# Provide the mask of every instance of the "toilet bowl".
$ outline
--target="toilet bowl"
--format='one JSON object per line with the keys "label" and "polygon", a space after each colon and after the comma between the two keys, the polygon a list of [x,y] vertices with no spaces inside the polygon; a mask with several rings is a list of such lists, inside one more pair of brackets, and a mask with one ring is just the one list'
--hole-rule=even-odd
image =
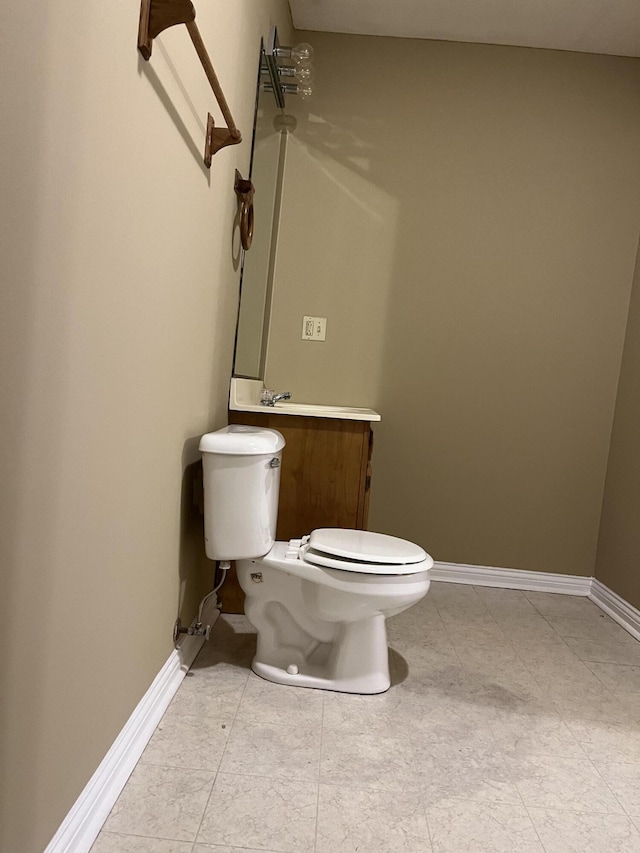
{"label": "toilet bowl", "polygon": [[235,560],[239,583],[245,594],[245,613],[257,632],[257,650],[251,667],[256,674],[276,683],[354,693],[381,693],[390,687],[385,619],[419,602],[428,590],[433,559],[417,545],[395,537],[360,530],[321,528],[297,541],[275,542],[280,460],[285,439],[274,430],[234,425],[202,437],[205,496],[205,536],[207,555],[214,560]]}

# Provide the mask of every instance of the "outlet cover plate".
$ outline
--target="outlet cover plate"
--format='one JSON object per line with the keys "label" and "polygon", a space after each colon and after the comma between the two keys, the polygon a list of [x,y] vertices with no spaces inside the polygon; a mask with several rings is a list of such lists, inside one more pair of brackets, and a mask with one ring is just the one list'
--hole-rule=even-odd
{"label": "outlet cover plate", "polygon": [[302,326],[302,340],[309,341],[326,341],[326,332],[327,318],[319,317],[304,316]]}

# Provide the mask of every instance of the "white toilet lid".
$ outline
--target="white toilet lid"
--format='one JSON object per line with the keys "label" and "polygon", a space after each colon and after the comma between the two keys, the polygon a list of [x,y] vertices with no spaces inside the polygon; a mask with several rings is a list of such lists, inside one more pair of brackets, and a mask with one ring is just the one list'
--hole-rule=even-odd
{"label": "white toilet lid", "polygon": [[427,557],[426,552],[419,546],[406,540],[383,534],[362,530],[335,528],[321,528],[313,531],[310,537],[309,544],[312,549],[333,555],[345,557],[352,560],[393,564],[407,564],[421,562]]}
{"label": "white toilet lid", "polygon": [[367,531],[335,528],[321,528],[313,531],[308,542],[303,549],[303,559],[313,564],[343,570],[363,573],[393,575],[410,574],[428,569],[433,565],[433,560],[423,549],[415,544],[399,538]]}

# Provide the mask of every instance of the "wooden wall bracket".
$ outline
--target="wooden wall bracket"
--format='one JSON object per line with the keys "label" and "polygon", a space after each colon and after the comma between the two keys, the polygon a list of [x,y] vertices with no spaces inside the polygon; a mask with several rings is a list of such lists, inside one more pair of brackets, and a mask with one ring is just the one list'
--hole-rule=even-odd
{"label": "wooden wall bracket", "polygon": [[205,165],[210,168],[213,155],[223,147],[241,142],[241,138],[234,136],[232,131],[225,127],[216,128],[214,119],[209,112],[208,116],[205,140],[204,159]]}
{"label": "wooden wall bracket", "polygon": [[219,150],[228,145],[237,144],[242,141],[241,134],[235,124],[225,97],[195,21],[195,9],[190,0],[141,0],[141,4],[138,37],[138,50],[147,62],[151,58],[153,39],[170,26],[185,24],[193,44],[223,115],[228,126],[224,128],[216,128],[212,117],[209,113],[206,133],[204,161],[208,169],[211,165],[211,157]]}
{"label": "wooden wall bracket", "polygon": [[254,215],[253,200],[255,189],[251,181],[247,179],[243,179],[239,171],[236,168],[234,188],[241,205],[240,220],[240,232],[242,248],[246,251],[251,248],[254,228]]}

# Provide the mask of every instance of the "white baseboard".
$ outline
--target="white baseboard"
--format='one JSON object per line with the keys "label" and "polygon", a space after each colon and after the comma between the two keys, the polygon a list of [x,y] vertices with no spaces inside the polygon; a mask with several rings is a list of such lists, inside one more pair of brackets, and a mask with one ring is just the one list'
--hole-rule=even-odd
{"label": "white baseboard", "polygon": [[595,578],[593,578],[589,598],[613,619],[638,640],[640,640],[640,611]]}
{"label": "white baseboard", "polygon": [[[178,647],[172,653],[135,709],[114,743],[43,853],[88,853],[105,821],[185,675],[203,644],[204,638],[184,635]],[[213,625],[220,614],[213,602],[203,613],[205,624]]]}
{"label": "white baseboard", "polygon": [[530,591],[586,596],[590,595],[592,579],[588,577],[520,570],[440,562],[436,562],[431,571],[431,580],[436,581]]}

